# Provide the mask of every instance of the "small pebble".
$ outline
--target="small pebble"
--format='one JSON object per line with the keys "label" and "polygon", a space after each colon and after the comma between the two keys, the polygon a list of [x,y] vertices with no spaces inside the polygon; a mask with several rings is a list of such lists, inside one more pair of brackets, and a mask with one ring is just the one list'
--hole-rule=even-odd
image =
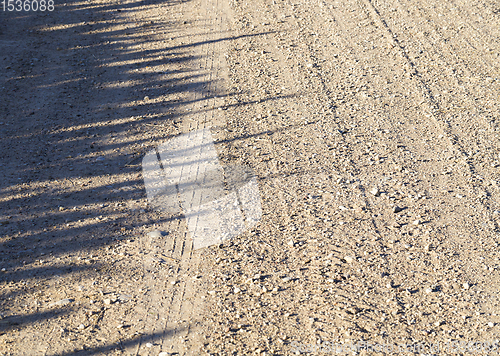
{"label": "small pebble", "polygon": [[108,299],[104,299],[103,301],[105,305],[110,305],[111,303],[111,299],[107,298]]}
{"label": "small pebble", "polygon": [[294,245],[294,241],[292,240],[288,241],[287,244],[288,246],[293,247]]}
{"label": "small pebble", "polygon": [[235,288],[234,289],[234,293],[236,294],[241,292],[241,289],[237,287]]}
{"label": "small pebble", "polygon": [[160,238],[166,235],[166,233],[159,230],[153,230],[148,233],[147,236],[151,238]]}
{"label": "small pebble", "polygon": [[376,188],[374,188],[370,190],[370,193],[375,196],[377,197],[380,196],[380,191]]}
{"label": "small pebble", "polygon": [[433,289],[431,288],[427,288],[426,287],[425,292],[428,294],[433,292]]}
{"label": "small pebble", "polygon": [[488,325],[488,327],[494,327],[495,324],[493,322],[489,322]]}
{"label": "small pebble", "polygon": [[286,277],[282,278],[283,283],[284,282],[288,282],[292,280],[292,278],[290,277]]}
{"label": "small pebble", "polygon": [[84,324],[80,324],[78,327],[78,329],[82,330],[86,327],[85,326]]}
{"label": "small pebble", "polygon": [[347,263],[352,263],[354,260],[355,259],[351,256],[345,256],[344,259]]}
{"label": "small pebble", "polygon": [[466,282],[466,283],[463,284],[463,288],[467,290],[470,288],[470,284]]}
{"label": "small pebble", "polygon": [[146,346],[148,348],[152,348],[153,346],[153,344],[151,343],[146,343],[145,347]]}
{"label": "small pebble", "polygon": [[395,213],[399,213],[399,212],[403,211],[403,208],[402,208],[398,206],[394,206],[393,208],[393,212]]}
{"label": "small pebble", "polygon": [[49,307],[54,306],[61,306],[69,304],[75,300],[68,298],[60,300],[56,302],[54,302],[49,304]]}

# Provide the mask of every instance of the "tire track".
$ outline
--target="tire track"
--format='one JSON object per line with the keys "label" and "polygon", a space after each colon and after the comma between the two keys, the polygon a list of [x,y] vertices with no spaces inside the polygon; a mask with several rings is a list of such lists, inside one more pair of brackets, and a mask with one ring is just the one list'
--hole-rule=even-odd
{"label": "tire track", "polygon": [[[202,251],[194,251],[184,220],[177,219],[163,226],[160,230],[171,231],[167,239],[154,239],[145,243],[145,265],[146,287],[152,292],[147,301],[146,321],[144,325],[145,334],[137,348],[136,354],[157,355],[159,351],[188,355],[199,355],[203,345],[202,330],[204,310],[201,297],[207,292],[202,288],[200,269]],[[222,48],[227,25],[224,1],[203,0],[198,3],[187,17],[193,25],[189,35],[193,37],[193,58],[197,58],[192,65],[200,77],[191,86],[192,97],[189,104],[183,108],[186,114],[181,124],[181,132],[185,133],[209,127],[217,127],[224,123],[223,118],[214,111],[221,104],[218,95],[224,91],[223,74],[225,65],[222,56]],[[174,269],[168,271],[153,265],[162,255],[172,258],[176,261]],[[146,335],[155,335],[154,340]],[[153,347],[145,348],[149,342]]]}

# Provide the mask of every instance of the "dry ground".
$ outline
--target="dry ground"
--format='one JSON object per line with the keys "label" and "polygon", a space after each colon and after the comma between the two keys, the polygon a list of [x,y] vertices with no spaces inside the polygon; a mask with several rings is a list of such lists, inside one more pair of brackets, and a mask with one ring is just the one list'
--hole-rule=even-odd
{"label": "dry ground", "polygon": [[[0,94],[0,193],[0,355],[158,355],[162,354],[289,355],[309,344],[349,344],[364,340],[372,343],[422,345],[421,354],[466,354],[473,350],[446,348],[451,341],[492,343],[499,339],[500,147],[500,5],[494,1],[363,0],[323,1],[257,0],[128,1],[93,0],[56,3],[53,13],[0,12]],[[172,137],[204,127],[211,128],[222,163],[249,165],[257,173],[264,217],[256,227],[228,243],[193,252],[183,217],[156,212],[148,204],[141,175],[141,160],[145,153]],[[159,239],[147,233],[158,229],[168,233]]]}

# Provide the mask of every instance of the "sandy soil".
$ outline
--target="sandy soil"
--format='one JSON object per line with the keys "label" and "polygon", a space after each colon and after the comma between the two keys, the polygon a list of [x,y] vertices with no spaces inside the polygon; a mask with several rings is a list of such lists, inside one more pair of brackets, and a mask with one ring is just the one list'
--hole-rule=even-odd
{"label": "sandy soil", "polygon": [[[365,341],[373,344],[421,347],[414,354],[465,354],[475,351],[463,343],[499,343],[499,311],[500,127],[500,6],[494,1],[361,0],[304,2],[273,0],[120,1],[57,2],[54,12],[0,12],[1,84],[0,139],[0,355],[201,355],[284,355],[327,352],[328,343],[345,346]],[[180,215],[157,212],[148,202],[141,173],[141,160],[148,151],[181,134],[210,127],[221,162],[248,166],[257,174],[264,215],[258,225],[230,242],[194,251],[184,218]],[[373,354],[374,350],[349,350],[344,353]],[[149,233],[163,230],[164,237]]]}

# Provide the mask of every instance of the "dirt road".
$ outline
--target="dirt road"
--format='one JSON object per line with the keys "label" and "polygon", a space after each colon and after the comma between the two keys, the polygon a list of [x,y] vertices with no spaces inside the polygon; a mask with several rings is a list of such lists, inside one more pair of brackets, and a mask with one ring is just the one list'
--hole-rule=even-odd
{"label": "dirt road", "polygon": [[[500,116],[500,6],[493,1],[360,0],[303,2],[267,0],[253,2],[219,0],[56,2],[54,12],[0,11],[1,84],[0,125],[1,188],[0,233],[0,355],[124,355],[212,354],[225,355],[320,353],[341,345],[346,354],[362,342],[385,347],[385,353],[404,353],[386,348],[407,346],[419,354],[469,353],[465,342],[485,347],[499,341],[499,288],[500,148],[498,120]],[[209,128],[222,164],[249,166],[257,176],[263,214],[259,223],[232,241],[193,251],[188,225],[182,215],[156,211],[147,199],[140,160],[149,152],[174,137]],[[355,349],[356,354],[373,354],[373,350]]]}

